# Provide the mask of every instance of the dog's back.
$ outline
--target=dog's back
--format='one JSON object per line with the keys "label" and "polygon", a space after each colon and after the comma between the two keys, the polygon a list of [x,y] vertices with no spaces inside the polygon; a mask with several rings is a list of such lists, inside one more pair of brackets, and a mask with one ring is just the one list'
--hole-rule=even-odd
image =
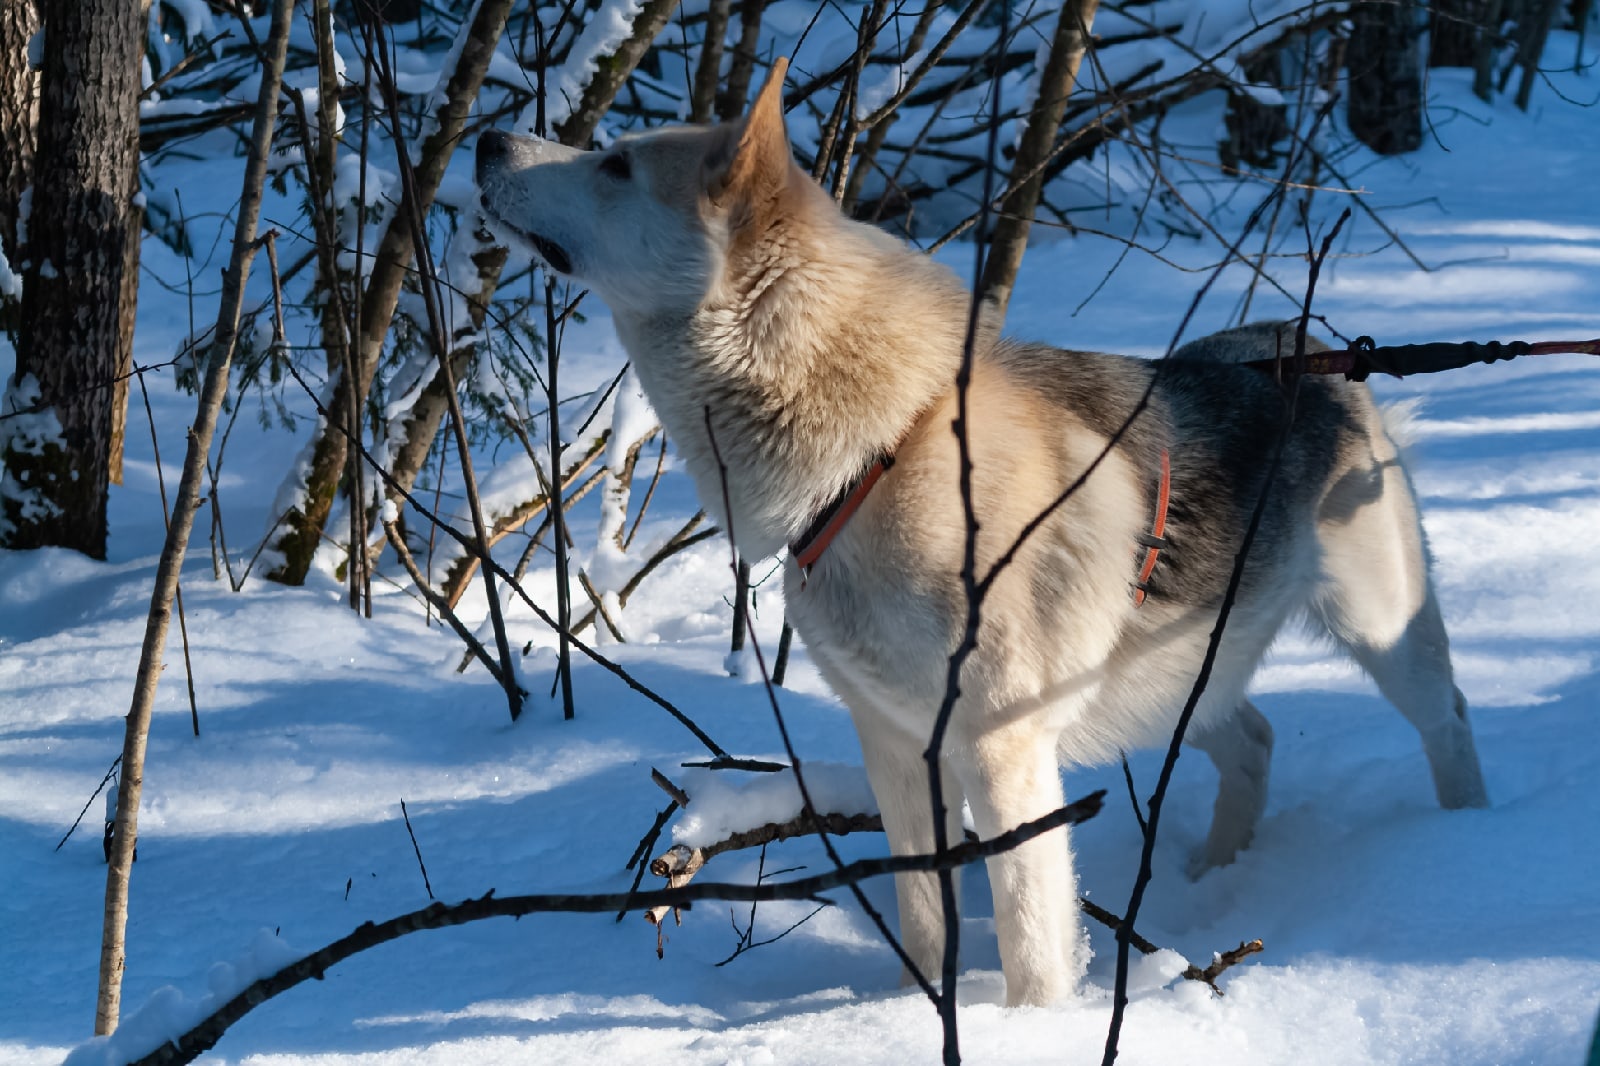
{"label": "dog's back", "polygon": [[[959,835],[962,797],[984,839],[1062,806],[1057,756],[1083,763],[1168,736],[1199,674],[1238,553],[1255,527],[1237,599],[1190,733],[1222,774],[1214,820],[1196,868],[1225,863],[1247,843],[1264,807],[1272,730],[1244,696],[1251,674],[1286,617],[1303,610],[1354,656],[1419,731],[1443,806],[1482,805],[1485,792],[1430,580],[1414,494],[1365,386],[1308,378],[1294,385],[1292,425],[1281,437],[1290,398],[1272,375],[1230,364],[1292,352],[1292,335],[1282,323],[1244,327],[1190,343],[1173,359],[1151,362],[979,338],[970,387],[956,391],[969,305],[957,277],[935,262],[845,217],[793,162],[783,125],[781,60],[748,117],[734,128],[637,134],[601,155],[501,137],[480,148],[479,173],[492,212],[560,269],[596,287],[706,505],[753,555],[794,543],[848,495],[853,505],[822,555],[785,566],[785,604],[820,671],[849,706],[893,852],[926,854],[935,844],[925,748],[950,684],[951,655],[969,639],[969,591],[981,589],[980,621],[939,760],[948,835]],[[988,860],[1009,1003],[1043,1003],[1069,993],[1085,964],[1070,852],[1063,829]],[[940,972],[945,914],[931,873],[897,877],[904,950],[925,974]]]}

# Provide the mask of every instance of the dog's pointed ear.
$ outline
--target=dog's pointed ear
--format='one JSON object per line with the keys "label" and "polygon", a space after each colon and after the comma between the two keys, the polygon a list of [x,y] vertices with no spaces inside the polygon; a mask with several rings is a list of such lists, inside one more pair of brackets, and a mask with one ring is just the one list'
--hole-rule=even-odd
{"label": "dog's pointed ear", "polygon": [[767,198],[780,190],[788,180],[792,159],[784,121],[783,86],[787,70],[787,60],[780,56],[774,62],[769,76],[752,107],[741,123],[731,129],[728,141],[708,158],[706,168],[706,193],[712,203],[721,206],[735,199],[751,202]]}

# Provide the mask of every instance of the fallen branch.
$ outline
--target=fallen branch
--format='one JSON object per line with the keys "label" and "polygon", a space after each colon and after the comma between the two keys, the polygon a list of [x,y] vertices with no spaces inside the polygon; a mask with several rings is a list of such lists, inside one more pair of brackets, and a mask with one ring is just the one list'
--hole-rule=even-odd
{"label": "fallen branch", "polygon": [[[820,815],[807,811],[784,823],[770,823],[735,834],[724,840],[703,848],[675,845],[649,863],[651,873],[666,879],[669,888],[680,888],[687,884],[710,859],[726,851],[741,850],[797,837],[810,836],[823,832],[836,836],[857,832],[883,832],[883,827],[880,815],[831,813]],[[659,928],[669,910],[681,924],[676,907],[662,905],[646,909],[644,918]],[[679,805],[688,806],[688,797],[684,796]],[[658,933],[658,958],[662,950]]]}
{"label": "fallen branch", "polygon": [[[725,839],[701,848],[677,843],[649,863],[650,873],[666,879],[668,889],[684,888],[713,857],[728,852],[764,846],[779,841],[816,834],[820,830],[836,836],[865,832],[884,832],[880,815],[832,813],[820,816],[807,811],[786,822],[766,824],[730,835]],[[1190,962],[1180,976],[1206,984],[1219,996],[1224,994],[1216,982],[1221,974],[1247,957],[1264,951],[1263,941],[1254,938],[1227,952],[1213,954],[1213,962],[1203,969]],[[1082,896],[1078,904],[1085,915],[1117,933],[1125,925],[1123,918]],[[658,929],[657,957],[664,953],[659,929],[669,911],[681,925],[677,907],[663,904],[644,910],[644,918]],[[1126,934],[1131,945],[1147,956],[1163,949],[1131,929]],[[674,786],[673,796],[680,806],[687,807],[689,798]]]}
{"label": "fallen branch", "polygon": [[[1212,963],[1203,970],[1190,962],[1181,975],[1184,979],[1204,982],[1218,997],[1225,994],[1215,982],[1222,973],[1244,959],[1264,950],[1263,942],[1258,938],[1240,944],[1237,948],[1221,953],[1214,953]],[[1123,918],[1095,904],[1086,897],[1079,897],[1079,906],[1084,914],[1115,932],[1120,932],[1126,923]],[[1155,954],[1162,949],[1130,928],[1126,934],[1130,944],[1144,955]]]}
{"label": "fallen branch", "polygon": [[965,843],[936,854],[879,857],[857,860],[809,877],[752,885],[709,883],[637,893],[535,894],[496,898],[492,889],[483,896],[451,905],[439,903],[379,923],[365,922],[352,932],[268,976],[255,981],[185,1033],[132,1062],[129,1066],[171,1066],[188,1063],[214,1046],[226,1030],[260,1004],[310,979],[322,979],[334,965],[362,951],[419,931],[449,927],[497,917],[518,917],[538,913],[604,913],[638,907],[684,907],[701,900],[772,901],[804,899],[821,902],[821,893],[879,876],[956,868],[1008,851],[1052,830],[1086,821],[1100,811],[1105,794],[1102,789],[987,841]]}

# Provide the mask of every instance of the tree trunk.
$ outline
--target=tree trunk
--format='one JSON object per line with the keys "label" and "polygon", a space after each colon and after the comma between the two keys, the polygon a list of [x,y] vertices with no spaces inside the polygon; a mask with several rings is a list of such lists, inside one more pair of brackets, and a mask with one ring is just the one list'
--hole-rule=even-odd
{"label": "tree trunk", "polygon": [[740,117],[744,112],[758,46],[763,13],[768,0],[740,0],[740,39],[733,52],[726,85],[717,98],[716,105],[717,118],[722,121],[731,121]]}
{"label": "tree trunk", "polygon": [[20,201],[30,182],[34,147],[34,130],[37,107],[36,79],[28,64],[28,44],[40,25],[38,13],[32,0],[0,0],[0,107],[5,117],[0,123],[0,251],[14,270],[20,270],[21,257],[17,241]]}
{"label": "tree trunk", "polygon": [[[356,381],[340,373],[329,409],[329,420],[319,426],[313,445],[306,484],[300,488],[300,504],[284,518],[286,528],[273,545],[284,558],[267,576],[287,584],[302,584],[321,538],[348,456],[347,432],[352,412],[364,406],[414,253],[409,226],[398,214],[391,219],[375,252],[373,265],[362,300],[359,335],[353,355]],[[446,90],[446,101],[437,114],[437,128],[422,144],[414,179],[419,210],[425,212],[431,204],[450,158],[461,136],[512,4],[512,0],[483,0],[470,27]]]}
{"label": "tree trunk", "polygon": [[1528,33],[1519,52],[1519,58],[1523,71],[1515,101],[1516,106],[1521,110],[1526,111],[1530,102],[1532,89],[1541,63],[1543,51],[1549,34],[1555,23],[1562,0],[1543,0],[1542,8],[1532,15]]}
{"label": "tree trunk", "polygon": [[1499,4],[1497,0],[1434,0],[1431,9],[1428,66],[1433,67],[1475,67],[1486,38],[1495,35]]}
{"label": "tree trunk", "polygon": [[[96,1036],[115,1031],[119,1019],[122,975],[126,964],[126,920],[149,727],[179,575],[198,506],[207,455],[227,386],[246,280],[256,245],[255,237],[267,167],[267,158],[277,110],[292,9],[291,0],[277,0],[272,18],[241,199],[212,342],[205,361],[205,377],[153,589],[130,710],[127,714],[112,849],[108,859],[95,1029]],[[127,39],[142,42],[143,36],[130,34]]]}
{"label": "tree trunk", "polygon": [[1412,0],[1396,0],[1389,2],[1361,4],[1354,9],[1354,25],[1347,51],[1348,89],[1348,125],[1355,136],[1379,154],[1398,154],[1419,148],[1422,138],[1422,87],[1417,8]]}
{"label": "tree trunk", "polygon": [[[436,373],[422,390],[417,399],[394,432],[393,438],[397,444],[391,465],[394,482],[385,494],[399,505],[403,500],[403,493],[411,491],[432,447],[448,408],[444,376]],[[451,351],[452,379],[458,379],[464,375],[476,350],[507,254],[507,249],[489,246],[473,254],[472,260],[478,268],[479,291],[466,299],[469,318],[468,326],[463,332],[473,340],[455,347]]]}
{"label": "tree trunk", "polygon": [[678,4],[678,0],[648,0],[634,18],[631,33],[611,54],[597,57],[597,68],[585,87],[582,98],[568,119],[556,125],[555,136],[563,144],[586,150],[600,121],[610,108],[621,88],[667,23]]}
{"label": "tree trunk", "polygon": [[724,53],[724,41],[729,23],[731,0],[711,0],[707,13],[705,34],[695,75],[689,120],[698,123],[711,121],[720,78],[721,59]]}
{"label": "tree trunk", "polygon": [[[1290,137],[1286,105],[1281,102],[1274,104],[1264,103],[1249,92],[1229,89],[1223,122],[1228,137],[1219,146],[1219,159],[1227,173],[1237,175],[1247,168],[1263,171],[1278,168],[1280,161],[1279,145]],[[1283,84],[1279,52],[1274,52],[1240,68],[1252,85],[1267,85],[1281,90]]]}
{"label": "tree trunk", "polygon": [[51,5],[45,44],[33,196],[16,370],[10,398],[33,397],[17,406],[44,405],[39,415],[11,428],[3,452],[6,471],[0,490],[0,535],[9,547],[65,546],[104,559],[113,391],[120,347],[122,278],[128,242],[138,240],[130,226],[138,148],[137,99],[144,29],[137,0],[84,0]]}
{"label": "tree trunk", "polygon": [[1488,13],[1486,26],[1477,41],[1472,63],[1474,71],[1473,92],[1481,99],[1488,103],[1492,95],[1493,87],[1493,63],[1496,45],[1499,38],[1499,26],[1505,5],[1503,0],[1487,0]]}
{"label": "tree trunk", "polygon": [[1003,319],[1022,260],[1033,218],[1041,196],[1044,181],[1043,166],[1055,142],[1082,60],[1090,43],[1090,33],[1099,0],[1074,0],[1064,5],[1054,33],[1048,58],[1040,75],[1038,95],[1019,144],[1011,171],[1014,176],[1032,175],[1021,182],[1003,199],[980,289],[982,296],[993,301]]}

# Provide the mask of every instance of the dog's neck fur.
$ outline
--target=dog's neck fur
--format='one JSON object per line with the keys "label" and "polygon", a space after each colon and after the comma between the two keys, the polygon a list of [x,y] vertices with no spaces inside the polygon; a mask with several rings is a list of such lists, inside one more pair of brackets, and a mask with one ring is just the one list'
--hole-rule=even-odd
{"label": "dog's neck fur", "polygon": [[[617,314],[614,321],[642,382],[713,512],[723,512],[724,490],[733,512],[719,516],[747,559],[772,554],[791,541],[879,455],[891,452],[925,413],[953,387],[965,340],[970,295],[950,271],[871,227],[844,218],[827,195],[796,168],[774,208],[735,229],[726,252],[723,276],[699,307],[682,316]],[[994,341],[992,329],[979,338],[980,352]]]}

